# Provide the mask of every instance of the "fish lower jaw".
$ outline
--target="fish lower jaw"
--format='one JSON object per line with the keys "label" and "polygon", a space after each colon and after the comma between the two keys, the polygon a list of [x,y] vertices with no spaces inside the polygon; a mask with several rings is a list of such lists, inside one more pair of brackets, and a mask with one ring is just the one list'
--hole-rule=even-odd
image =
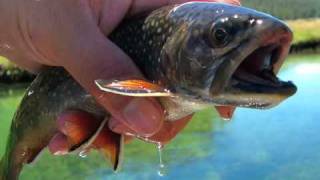
{"label": "fish lower jaw", "polygon": [[262,71],[260,76],[246,73],[242,73],[241,75],[235,75],[231,78],[227,87],[227,89],[235,89],[241,92],[242,91],[256,93],[261,93],[272,94],[276,93],[281,94],[285,94],[292,95],[292,93],[296,92],[296,86],[290,81],[283,81],[279,79],[275,76],[273,72],[266,72]]}
{"label": "fish lower jaw", "polygon": [[235,85],[229,86],[225,88],[224,92],[220,94],[213,97],[214,101],[223,105],[237,106],[250,108],[265,109],[273,107],[277,105],[294,94],[297,90],[296,86],[290,82],[281,82],[281,85],[277,86],[278,87],[273,86],[269,86],[264,84],[256,84],[245,82],[239,82]]}
{"label": "fish lower jaw", "polygon": [[224,95],[220,95],[215,98],[215,102],[221,105],[226,106],[242,107],[246,108],[261,109],[268,109],[273,107],[277,105],[283,101],[284,100],[288,98],[287,96],[276,94],[271,96],[267,94],[222,94]]}
{"label": "fish lower jaw", "polygon": [[241,62],[240,64],[232,74],[226,85],[224,89],[220,94],[223,94],[224,98],[228,100],[231,105],[237,104],[237,106],[249,107],[256,108],[256,107],[261,108],[261,107],[265,108],[272,107],[278,104],[287,98],[293,95],[297,90],[296,86],[290,81],[283,81],[279,79],[276,75],[275,68],[274,64],[278,62],[280,56],[284,53],[279,45],[275,44],[268,45],[258,48]]}

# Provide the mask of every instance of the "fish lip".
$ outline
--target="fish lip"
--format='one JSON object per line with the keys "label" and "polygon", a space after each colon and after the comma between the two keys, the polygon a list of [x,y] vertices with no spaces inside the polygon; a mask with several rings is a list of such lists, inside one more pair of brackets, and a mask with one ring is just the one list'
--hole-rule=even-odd
{"label": "fish lip", "polygon": [[[267,28],[263,31],[265,33],[257,33],[262,35],[262,37],[256,37],[242,43],[232,53],[225,57],[224,61],[217,70],[216,76],[214,78],[211,84],[210,90],[210,94],[213,99],[220,97],[221,94],[225,94],[232,78],[235,73],[240,67],[244,61],[248,61],[251,55],[262,50],[269,51],[264,54],[272,56],[270,61],[272,62],[269,67],[274,74],[277,74],[288,54],[292,40],[292,32],[287,26],[280,23]],[[294,94],[297,89],[295,85],[291,82],[283,82],[283,87],[281,87],[276,90],[271,90],[267,88],[264,89],[260,87],[261,93],[271,94],[278,93],[288,97]],[[266,104],[265,106],[271,106]],[[243,89],[244,91],[247,89]]]}

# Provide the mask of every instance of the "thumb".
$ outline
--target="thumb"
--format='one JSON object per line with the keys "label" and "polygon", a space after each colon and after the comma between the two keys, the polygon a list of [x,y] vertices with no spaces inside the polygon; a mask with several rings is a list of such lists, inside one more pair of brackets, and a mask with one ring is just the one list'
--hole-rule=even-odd
{"label": "thumb", "polygon": [[79,19],[82,21],[70,23],[64,29],[63,33],[60,33],[59,38],[68,40],[59,43],[60,49],[65,51],[59,51],[59,56],[54,59],[59,59],[58,64],[64,66],[67,70],[89,93],[93,95],[98,102],[111,113],[112,116],[119,120],[131,129],[137,133],[144,136],[149,136],[157,132],[162,125],[163,117],[163,111],[157,101],[151,98],[135,98],[115,95],[103,92],[98,89],[94,83],[95,79],[105,79],[142,77],[141,73],[129,57],[119,48],[113,43],[107,39],[98,27],[96,23],[89,18],[84,17],[82,18],[77,17],[75,20]]}

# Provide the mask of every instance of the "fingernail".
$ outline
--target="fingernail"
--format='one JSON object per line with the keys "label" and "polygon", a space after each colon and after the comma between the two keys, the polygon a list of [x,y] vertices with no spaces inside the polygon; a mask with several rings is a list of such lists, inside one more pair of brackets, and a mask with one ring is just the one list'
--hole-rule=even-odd
{"label": "fingernail", "polygon": [[128,105],[124,108],[123,115],[125,120],[132,130],[136,131],[137,134],[145,136],[150,136],[157,132],[160,128],[163,120],[163,114],[160,105],[150,99],[146,98],[134,98],[134,99],[130,101]]}

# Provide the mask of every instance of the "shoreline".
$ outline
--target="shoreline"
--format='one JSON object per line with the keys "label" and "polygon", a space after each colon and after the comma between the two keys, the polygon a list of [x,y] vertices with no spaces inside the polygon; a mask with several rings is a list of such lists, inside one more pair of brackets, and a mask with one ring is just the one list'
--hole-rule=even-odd
{"label": "shoreline", "polygon": [[320,51],[320,40],[315,40],[313,41],[302,42],[300,43],[294,44],[292,45],[290,50],[290,54],[297,54],[307,52],[315,53],[319,53]]}

